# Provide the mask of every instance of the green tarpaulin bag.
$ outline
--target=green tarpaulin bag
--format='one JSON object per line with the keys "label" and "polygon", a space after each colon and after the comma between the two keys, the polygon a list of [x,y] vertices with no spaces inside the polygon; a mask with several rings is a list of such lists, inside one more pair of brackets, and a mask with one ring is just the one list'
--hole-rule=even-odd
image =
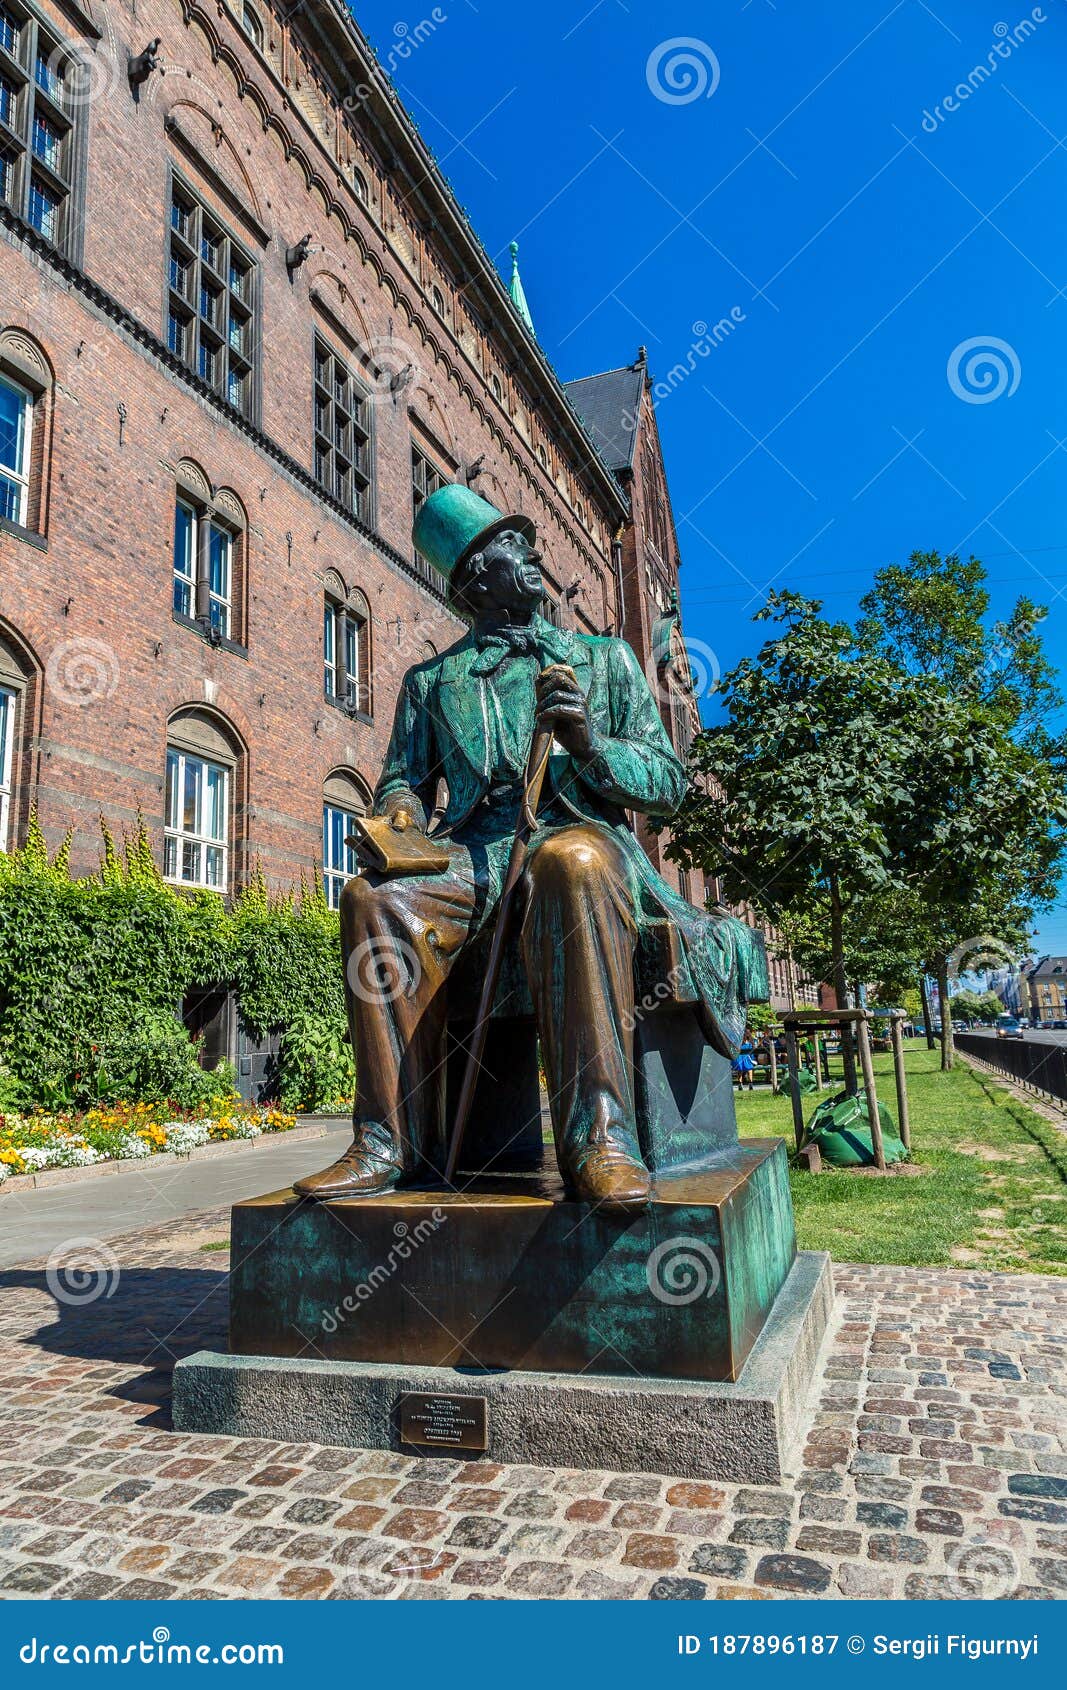
{"label": "green tarpaulin bag", "polygon": [[[816,1109],[806,1130],[805,1143],[817,1143],[822,1159],[830,1165],[843,1167],[873,1165],[875,1161],[866,1095],[862,1092],[852,1096],[841,1092],[823,1100]],[[886,1107],[879,1101],[878,1108],[886,1164],[906,1160],[908,1152],[896,1131],[895,1121]]]}

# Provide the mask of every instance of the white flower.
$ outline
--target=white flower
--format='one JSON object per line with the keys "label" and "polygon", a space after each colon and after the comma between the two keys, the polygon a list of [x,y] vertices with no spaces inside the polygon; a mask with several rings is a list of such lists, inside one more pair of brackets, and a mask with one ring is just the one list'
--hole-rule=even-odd
{"label": "white flower", "polygon": [[166,1134],[168,1152],[186,1153],[209,1142],[210,1133],[209,1124],[202,1122],[169,1122],[164,1124],[163,1130]]}
{"label": "white flower", "polygon": [[9,1165],[4,1162],[0,1162],[0,1185],[10,1176],[11,1171]]}
{"label": "white flower", "polygon": [[143,1159],[149,1157],[153,1154],[152,1147],[136,1134],[128,1134],[119,1139],[119,1159]]}
{"label": "white flower", "polygon": [[56,1148],[52,1147],[26,1146],[19,1149],[20,1156],[30,1171],[40,1171],[54,1164],[56,1157]]}

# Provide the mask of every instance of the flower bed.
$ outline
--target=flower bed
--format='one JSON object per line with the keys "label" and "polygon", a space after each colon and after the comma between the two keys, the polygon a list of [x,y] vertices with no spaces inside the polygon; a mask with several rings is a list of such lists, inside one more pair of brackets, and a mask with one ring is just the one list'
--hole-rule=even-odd
{"label": "flower bed", "polygon": [[79,1113],[0,1115],[0,1184],[9,1177],[52,1168],[75,1168],[109,1160],[140,1160],[162,1151],[183,1154],[208,1143],[239,1139],[252,1140],[266,1133],[290,1131],[295,1125],[295,1115],[281,1110],[257,1108],[235,1094],[196,1111],[177,1111],[172,1104],[116,1104]]}

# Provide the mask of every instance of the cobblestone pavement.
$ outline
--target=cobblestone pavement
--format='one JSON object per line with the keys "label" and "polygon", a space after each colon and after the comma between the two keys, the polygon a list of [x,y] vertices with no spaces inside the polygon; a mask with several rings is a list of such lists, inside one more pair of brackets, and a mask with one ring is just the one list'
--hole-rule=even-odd
{"label": "cobblestone pavement", "polygon": [[837,1266],[838,1313],[794,1470],[781,1488],[757,1488],[646,1475],[546,1469],[172,1433],[168,1417],[169,1370],[176,1355],[225,1346],[226,1256],[202,1247],[225,1234],[226,1216],[215,1210],[113,1241],[98,1278],[52,1294],[41,1264],[0,1271],[0,1595],[75,1598],[582,1598],[971,1597],[1055,1598],[1067,1592],[1067,1459],[1060,1451],[1066,1280],[924,1269]]}

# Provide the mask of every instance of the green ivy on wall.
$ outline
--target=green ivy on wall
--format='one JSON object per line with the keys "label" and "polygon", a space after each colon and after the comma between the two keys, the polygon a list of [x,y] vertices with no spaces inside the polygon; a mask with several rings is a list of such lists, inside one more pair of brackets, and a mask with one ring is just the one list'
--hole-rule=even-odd
{"label": "green ivy on wall", "polygon": [[293,1037],[282,1041],[281,1090],[290,1107],[315,1107],[351,1089],[351,1050],[345,1039],[339,924],[318,883],[288,895],[270,894],[258,873],[229,910],[215,892],[176,889],[162,881],[143,821],[119,850],[104,821],[100,869],[92,876],[74,880],[69,871],[70,836],[52,858],[34,815],[24,847],[0,858],[0,1067],[4,1072],[4,1098],[23,1107],[85,1107],[104,1101],[168,1099],[191,1106],[234,1086],[232,1069],[206,1074],[178,1017],[182,1000],[193,987],[232,986],[245,1026],[256,1037],[293,1027]]}

